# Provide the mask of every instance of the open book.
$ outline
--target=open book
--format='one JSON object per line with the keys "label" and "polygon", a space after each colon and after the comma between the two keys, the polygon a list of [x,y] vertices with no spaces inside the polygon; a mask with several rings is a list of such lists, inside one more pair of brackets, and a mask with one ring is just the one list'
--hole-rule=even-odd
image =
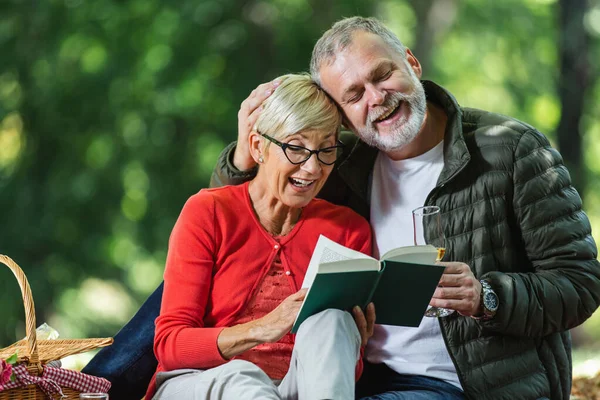
{"label": "open book", "polygon": [[435,264],[439,251],[433,246],[413,246],[397,248],[389,251],[382,256],[380,261],[356,251],[343,246],[321,235],[314,251],[301,288],[309,289],[292,329],[291,333],[296,333],[301,323],[310,316],[327,309],[332,308],[350,311],[356,305],[365,308],[370,301],[374,302],[376,310],[376,323],[381,324],[414,327],[418,327],[442,275],[445,267]]}

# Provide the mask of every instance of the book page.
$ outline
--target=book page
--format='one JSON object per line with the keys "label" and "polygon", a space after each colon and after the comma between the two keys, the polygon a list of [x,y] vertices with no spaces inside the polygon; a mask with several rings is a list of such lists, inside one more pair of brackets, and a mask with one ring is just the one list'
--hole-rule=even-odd
{"label": "book page", "polygon": [[409,246],[393,249],[385,253],[381,258],[381,260],[389,260],[409,263],[431,265],[436,263],[438,251],[433,245],[423,245],[421,246]]}
{"label": "book page", "polygon": [[319,265],[318,273],[321,274],[347,272],[370,271],[380,271],[380,264],[376,260],[368,258],[364,259],[350,259],[331,262]]}
{"label": "book page", "polygon": [[329,308],[333,308],[345,310],[355,305],[366,306],[366,301],[370,296],[375,283],[379,278],[380,262],[369,256],[341,245],[321,235],[318,240],[312,255],[303,283],[301,288],[308,288],[307,294],[300,309],[292,328],[294,334],[302,322],[311,315]]}
{"label": "book page", "polygon": [[[309,288],[314,280],[317,272],[336,272],[358,270],[366,270],[379,269],[379,264],[377,260],[362,253],[341,245],[333,241],[322,235],[320,235],[309,264],[302,286],[302,288]],[[356,264],[354,260],[362,260]],[[322,271],[318,271],[321,264]]]}

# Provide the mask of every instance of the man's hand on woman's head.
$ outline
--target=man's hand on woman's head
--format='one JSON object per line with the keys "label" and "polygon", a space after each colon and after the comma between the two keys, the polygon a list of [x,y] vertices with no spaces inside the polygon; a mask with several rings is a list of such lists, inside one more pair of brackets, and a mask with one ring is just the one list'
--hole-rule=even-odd
{"label": "man's hand on woman's head", "polygon": [[241,104],[238,114],[238,139],[233,161],[234,165],[238,170],[243,171],[247,170],[255,166],[255,161],[251,156],[248,144],[248,138],[251,131],[253,130],[262,109],[262,103],[272,94],[274,90],[281,82],[277,79],[260,85],[255,89],[251,93]]}
{"label": "man's hand on woman's head", "polygon": [[369,303],[366,308],[364,313],[360,306],[355,306],[352,311],[355,321],[361,337],[361,346],[365,346],[372,335],[373,335],[375,322],[376,318],[375,307],[373,303]]}

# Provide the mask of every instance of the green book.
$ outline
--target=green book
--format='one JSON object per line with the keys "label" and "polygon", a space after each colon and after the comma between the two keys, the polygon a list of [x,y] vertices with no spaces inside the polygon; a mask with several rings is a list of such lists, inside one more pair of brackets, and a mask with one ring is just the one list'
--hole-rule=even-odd
{"label": "green book", "polygon": [[330,308],[350,311],[356,305],[365,308],[371,300],[375,304],[377,324],[411,327],[418,327],[442,275],[445,267],[435,264],[439,251],[433,246],[413,246],[396,248],[387,252],[378,260],[339,244],[321,235],[314,250],[302,287],[309,289],[291,331],[296,333],[301,323],[310,316]]}

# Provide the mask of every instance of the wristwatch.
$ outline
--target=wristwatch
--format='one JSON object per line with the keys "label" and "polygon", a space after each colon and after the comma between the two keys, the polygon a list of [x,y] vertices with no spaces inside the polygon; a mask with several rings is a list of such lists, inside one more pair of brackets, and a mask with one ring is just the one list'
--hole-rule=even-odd
{"label": "wristwatch", "polygon": [[488,281],[483,278],[480,282],[482,287],[481,294],[481,303],[483,311],[483,314],[476,316],[471,316],[475,319],[480,320],[487,320],[492,319],[495,315],[498,309],[499,305],[499,300],[497,295],[492,288]]}

